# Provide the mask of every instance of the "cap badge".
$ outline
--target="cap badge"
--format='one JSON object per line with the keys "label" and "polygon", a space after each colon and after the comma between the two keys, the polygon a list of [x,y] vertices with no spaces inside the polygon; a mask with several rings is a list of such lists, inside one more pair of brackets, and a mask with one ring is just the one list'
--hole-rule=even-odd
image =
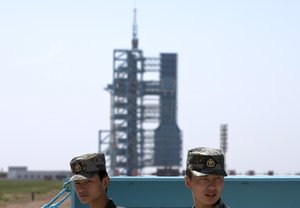
{"label": "cap badge", "polygon": [[214,168],[216,165],[215,161],[211,158],[209,158],[206,162],[206,166],[210,168]]}
{"label": "cap badge", "polygon": [[82,169],[80,164],[78,163],[76,163],[74,167],[74,172],[77,173],[81,171]]}

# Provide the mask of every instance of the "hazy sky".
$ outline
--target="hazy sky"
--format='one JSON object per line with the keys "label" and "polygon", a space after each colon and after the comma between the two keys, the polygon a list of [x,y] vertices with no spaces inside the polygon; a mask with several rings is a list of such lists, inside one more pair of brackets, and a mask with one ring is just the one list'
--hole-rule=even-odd
{"label": "hazy sky", "polygon": [[9,166],[28,166],[29,170],[69,170],[69,161],[75,156],[89,152],[98,152],[98,129],[109,129],[109,114],[110,96],[104,89],[112,80],[112,61],[113,48],[131,48],[133,6],[137,7],[137,14],[139,45],[146,57],[158,57],[161,52],[178,52],[178,124],[183,132],[183,166],[185,163],[187,150],[193,147],[201,146],[220,147],[220,125],[224,123],[228,124],[228,139],[227,167],[243,174],[249,170],[254,170],[258,173],[264,173],[271,170],[278,174],[283,174],[300,172],[300,166],[298,161],[300,149],[300,58],[300,1],[294,0],[153,0],[112,0],[108,1],[98,0],[11,0],[0,2],[0,97],[0,169],[6,171]]}

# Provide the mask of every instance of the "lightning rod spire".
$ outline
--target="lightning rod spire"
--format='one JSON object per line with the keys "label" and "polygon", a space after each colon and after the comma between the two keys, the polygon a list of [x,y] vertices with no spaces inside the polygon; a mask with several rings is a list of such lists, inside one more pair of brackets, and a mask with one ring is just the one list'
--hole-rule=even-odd
{"label": "lightning rod spire", "polygon": [[137,20],[136,15],[137,11],[135,7],[133,11],[134,11],[133,25],[132,28],[132,49],[136,49],[138,48],[138,44],[137,29]]}

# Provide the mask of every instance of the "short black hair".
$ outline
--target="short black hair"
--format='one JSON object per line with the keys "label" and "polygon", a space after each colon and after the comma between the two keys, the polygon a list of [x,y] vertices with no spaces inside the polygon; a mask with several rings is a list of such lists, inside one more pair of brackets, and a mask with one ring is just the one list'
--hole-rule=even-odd
{"label": "short black hair", "polygon": [[187,169],[186,172],[186,176],[188,176],[191,180],[193,175],[191,171],[191,170]]}
{"label": "short black hair", "polygon": [[[102,182],[103,178],[108,177],[108,174],[106,170],[100,170],[98,173],[99,177]],[[106,194],[107,192],[107,187],[106,189]]]}
{"label": "short black hair", "polygon": [[102,181],[104,177],[108,176],[108,174],[106,170],[100,170],[98,173],[99,176],[101,181]]}

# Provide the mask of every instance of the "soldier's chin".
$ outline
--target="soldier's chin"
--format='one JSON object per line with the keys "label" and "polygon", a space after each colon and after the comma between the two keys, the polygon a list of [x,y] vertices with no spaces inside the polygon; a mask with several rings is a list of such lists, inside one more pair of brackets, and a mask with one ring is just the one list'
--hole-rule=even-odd
{"label": "soldier's chin", "polygon": [[87,196],[81,196],[83,197],[79,197],[80,202],[83,204],[88,204],[89,201]]}

